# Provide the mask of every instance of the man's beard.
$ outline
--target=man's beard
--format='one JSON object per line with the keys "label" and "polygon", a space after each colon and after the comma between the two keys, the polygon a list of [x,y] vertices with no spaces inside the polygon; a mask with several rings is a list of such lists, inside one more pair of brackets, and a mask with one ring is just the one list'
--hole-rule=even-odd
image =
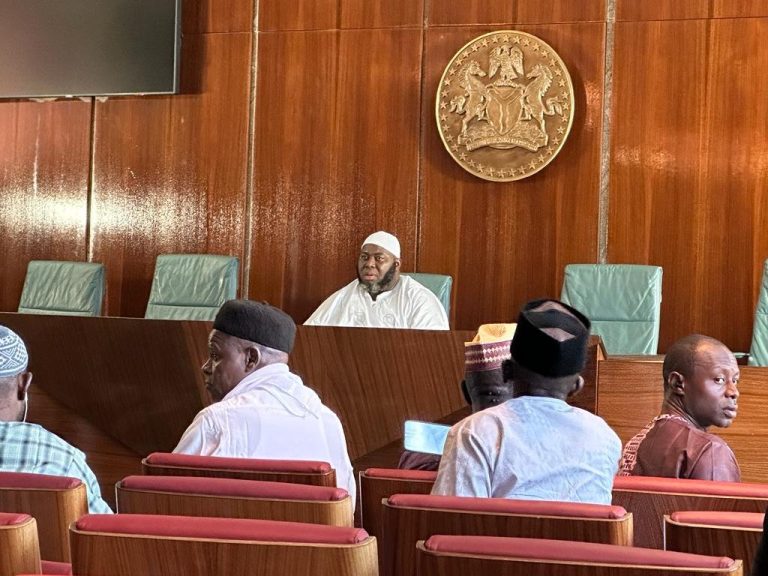
{"label": "man's beard", "polygon": [[363,285],[368,293],[373,296],[387,290],[393,279],[396,271],[396,267],[393,263],[381,279],[381,280],[372,282],[363,280],[360,271],[357,272],[359,282]]}

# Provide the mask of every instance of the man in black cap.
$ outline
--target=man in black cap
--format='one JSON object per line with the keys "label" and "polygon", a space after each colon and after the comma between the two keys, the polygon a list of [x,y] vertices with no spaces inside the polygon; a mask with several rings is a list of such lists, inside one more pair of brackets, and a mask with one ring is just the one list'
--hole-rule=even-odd
{"label": "man in black cap", "polygon": [[586,411],[570,406],[565,400],[583,388],[581,373],[585,363],[590,321],[576,309],[554,300],[538,300],[526,303],[518,318],[518,325],[511,343],[511,358],[503,364],[504,380],[513,382],[513,398],[502,405],[473,414],[453,427],[448,437],[432,494],[565,501],[610,504],[611,490],[621,452],[621,443],[618,437],[602,419]]}
{"label": "man in black cap", "polygon": [[268,304],[245,300],[230,300],[223,305],[217,314],[208,342],[209,358],[202,367],[205,383],[213,403],[199,412],[182,437],[174,452],[180,453],[229,457],[327,461],[335,468],[338,486],[347,489],[354,503],[355,499],[355,482],[341,424],[336,415],[323,404],[315,392],[305,386],[297,375],[291,373],[287,364],[294,342],[296,327],[290,316]]}

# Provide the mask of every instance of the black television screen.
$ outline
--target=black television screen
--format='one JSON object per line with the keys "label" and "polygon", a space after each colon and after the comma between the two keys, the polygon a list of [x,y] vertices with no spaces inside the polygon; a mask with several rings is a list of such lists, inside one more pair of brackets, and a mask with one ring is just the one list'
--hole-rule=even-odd
{"label": "black television screen", "polygon": [[181,0],[0,0],[0,98],[125,95],[130,94],[164,94],[178,92],[180,50]]}

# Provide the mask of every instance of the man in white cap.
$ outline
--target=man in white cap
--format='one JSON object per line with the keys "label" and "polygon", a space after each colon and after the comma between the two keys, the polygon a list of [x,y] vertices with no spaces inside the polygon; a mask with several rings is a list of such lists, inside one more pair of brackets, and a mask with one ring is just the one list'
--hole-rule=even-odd
{"label": "man in white cap", "polygon": [[400,245],[398,239],[388,232],[379,231],[372,234],[363,242],[357,264],[357,278],[327,298],[304,324],[313,325],[448,330],[449,326],[447,315],[441,303],[431,291],[409,276],[400,275]]}
{"label": "man in white cap", "polygon": [[0,470],[13,472],[34,473],[79,478],[87,487],[89,513],[112,513],[111,509],[101,497],[99,485],[94,474],[86,463],[84,454],[60,438],[36,424],[26,423],[28,392],[32,379],[32,373],[27,370],[28,356],[25,344],[17,334],[4,326],[0,326]]}

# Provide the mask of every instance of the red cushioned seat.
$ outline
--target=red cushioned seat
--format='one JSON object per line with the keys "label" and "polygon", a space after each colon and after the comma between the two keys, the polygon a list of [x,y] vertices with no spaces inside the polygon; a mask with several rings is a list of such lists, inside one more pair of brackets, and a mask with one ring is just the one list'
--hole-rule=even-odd
{"label": "red cushioned seat", "polygon": [[328,473],[333,469],[328,462],[315,461],[237,458],[193,455],[155,452],[145,458],[146,463],[161,466],[177,466],[203,468],[213,468],[252,471],[259,471],[309,473]]}
{"label": "red cushioned seat", "polygon": [[5,488],[38,489],[48,489],[59,490],[72,489],[77,487],[82,483],[80,479],[76,478],[61,476],[31,473],[5,472],[0,472],[0,489]]}
{"label": "red cushioned seat", "polygon": [[57,576],[59,575],[68,576],[73,574],[71,564],[63,562],[56,562],[43,560],[41,563],[41,574],[48,576]]}
{"label": "red cushioned seat", "polygon": [[704,480],[639,476],[618,476],[614,478],[613,489],[618,490],[646,491],[655,492],[716,495],[750,498],[768,498],[768,484],[761,483],[723,482]]}
{"label": "red cushioned seat", "polygon": [[366,531],[362,529],[289,522],[284,522],[264,520],[132,514],[119,514],[115,515],[85,515],[74,524],[77,530],[88,532],[191,538],[269,542],[288,542],[318,544],[356,544],[364,541],[369,537]]}
{"label": "red cushioned seat", "polygon": [[430,481],[434,482],[437,476],[437,471],[408,470],[381,468],[368,468],[362,473],[366,476],[374,478],[385,478],[422,481]]}
{"label": "red cushioned seat", "polygon": [[450,536],[436,535],[429,538],[424,544],[425,549],[435,552],[494,556],[504,558],[537,559],[553,561],[611,564],[620,565],[666,566],[705,569],[719,569],[732,567],[735,561],[729,557],[706,556],[652,549],[617,546],[605,544],[539,539],[494,537],[490,536]]}
{"label": "red cushioned seat", "polygon": [[339,501],[349,497],[346,490],[338,488],[276,482],[222,478],[191,477],[181,476],[128,476],[119,483],[120,488],[125,489],[159,491],[179,493],[219,496],[318,501]]}
{"label": "red cushioned seat", "polygon": [[763,530],[764,513],[734,512],[712,511],[678,511],[671,514],[670,519],[675,522],[687,524],[698,524],[702,525]]}
{"label": "red cushioned seat", "polygon": [[397,494],[389,497],[387,503],[393,506],[436,509],[447,509],[458,511],[545,516],[565,516],[575,518],[593,518],[616,519],[624,518],[627,514],[626,510],[618,506],[549,501],[520,500],[496,498],[482,498],[447,496],[438,496],[419,494]]}
{"label": "red cushioned seat", "polygon": [[23,523],[27,521],[32,517],[27,514],[19,513],[8,513],[0,512],[0,525],[5,526],[10,526],[19,524]]}

